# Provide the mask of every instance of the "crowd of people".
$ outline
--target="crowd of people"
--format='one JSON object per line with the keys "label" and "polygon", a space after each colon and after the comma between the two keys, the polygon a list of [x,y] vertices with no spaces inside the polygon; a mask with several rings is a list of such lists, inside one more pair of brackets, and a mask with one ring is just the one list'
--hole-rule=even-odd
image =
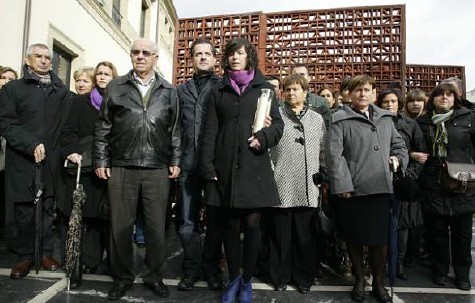
{"label": "crowd of people", "polygon": [[[356,302],[364,302],[367,271],[372,275],[372,293],[379,302],[392,302],[384,281],[389,245],[397,245],[397,278],[408,279],[405,267],[427,250],[435,285],[446,285],[450,265],[454,270],[456,288],[470,291],[472,215],[475,210],[474,170],[471,165],[475,160],[475,115],[472,104],[463,98],[463,88],[458,78],[445,79],[429,93],[416,88],[405,93],[396,84],[376,92],[376,80],[366,74],[342,79],[338,93],[327,86],[311,93],[307,65],[295,65],[283,80],[259,71],[257,51],[245,38],[232,38],[224,47],[221,61],[222,75],[216,75],[217,51],[209,39],[197,38],[189,48],[194,71],[189,80],[175,87],[157,73],[158,47],[151,41],[143,39],[134,40],[130,50],[132,69],[120,77],[113,63],[106,61],[74,71],[76,93],[71,92],[51,69],[52,59],[49,47],[39,43],[28,46],[21,78],[12,68],[0,67],[1,203],[8,247],[19,256],[9,276],[13,279],[25,278],[35,264],[46,270],[56,270],[64,264],[64,248],[59,261],[53,257],[52,229],[55,212],[59,215],[61,231],[67,229],[78,177],[86,194],[81,225],[82,239],[79,272],[109,274],[114,281],[108,295],[109,300],[119,300],[133,284],[136,276],[133,269],[133,234],[141,231],[145,237],[144,283],[159,298],[169,297],[170,289],[163,282],[167,261],[166,226],[172,179],[179,185],[175,224],[183,249],[182,276],[177,286],[178,291],[193,291],[196,282],[203,279],[211,290],[223,290],[221,303],[252,302],[252,280],[255,275],[272,285],[276,291],[285,291],[290,283],[302,294],[308,293],[315,279],[324,276],[323,263],[354,279],[351,297]],[[266,101],[262,92],[274,91],[261,127],[255,129],[258,103]],[[42,184],[41,229],[35,229],[35,189],[39,179]],[[322,213],[336,222],[336,231],[322,228]],[[459,180],[444,176],[449,166],[458,169]],[[72,275],[71,287],[80,287],[82,275]],[[390,228],[397,228],[397,239],[391,239]],[[63,248],[67,235],[63,231],[61,238]],[[42,245],[33,245],[38,236]],[[394,216],[398,224],[390,225]],[[223,272],[223,259],[228,270]]]}

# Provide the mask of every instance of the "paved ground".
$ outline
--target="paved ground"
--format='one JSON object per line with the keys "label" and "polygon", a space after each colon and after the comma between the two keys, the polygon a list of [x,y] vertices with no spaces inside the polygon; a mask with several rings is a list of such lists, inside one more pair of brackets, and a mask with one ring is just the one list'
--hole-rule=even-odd
{"label": "paved ground", "polygon": [[[18,303],[23,302],[86,303],[107,302],[107,293],[111,285],[111,277],[100,275],[85,275],[80,288],[67,292],[65,275],[63,271],[51,272],[41,271],[37,276],[33,271],[28,277],[18,280],[9,279],[10,269],[16,258],[6,250],[4,241],[0,239],[0,302]],[[352,302],[349,296],[351,281],[345,279],[330,269],[326,269],[326,276],[316,281],[309,294],[303,295],[291,288],[284,292],[274,292],[270,286],[255,279],[253,298],[255,303],[273,303],[296,302],[300,303],[321,302]],[[162,302],[166,303],[179,302],[219,302],[221,293],[209,291],[204,282],[199,282],[195,290],[188,292],[180,292],[175,289],[180,273],[180,264],[182,252],[175,232],[172,229],[169,233],[168,247],[169,255],[168,273],[165,282],[171,288],[171,296],[167,299],[159,299],[143,286],[141,278],[137,278],[134,286],[120,302]],[[395,289],[394,302],[423,302],[432,303],[453,302],[462,303],[475,302],[475,289],[469,292],[460,291],[454,288],[452,282],[446,287],[435,287],[429,279],[429,268],[425,265],[420,265],[408,270],[409,280],[405,281],[398,280]],[[141,249],[137,249],[137,264],[140,264],[142,253]],[[368,294],[365,302],[377,302],[375,298]],[[475,285],[475,274],[471,273],[471,282]],[[472,247],[472,256],[475,252],[475,248]]]}

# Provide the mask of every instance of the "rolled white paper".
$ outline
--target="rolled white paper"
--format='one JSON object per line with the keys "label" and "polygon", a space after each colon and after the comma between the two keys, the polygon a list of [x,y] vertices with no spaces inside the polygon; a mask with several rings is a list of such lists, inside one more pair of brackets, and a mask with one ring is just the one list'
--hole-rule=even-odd
{"label": "rolled white paper", "polygon": [[261,89],[261,93],[259,98],[258,99],[254,122],[253,124],[252,131],[253,134],[257,132],[263,128],[265,124],[265,119],[267,115],[269,115],[273,98],[274,92],[274,90],[267,88],[263,88],[265,89]]}

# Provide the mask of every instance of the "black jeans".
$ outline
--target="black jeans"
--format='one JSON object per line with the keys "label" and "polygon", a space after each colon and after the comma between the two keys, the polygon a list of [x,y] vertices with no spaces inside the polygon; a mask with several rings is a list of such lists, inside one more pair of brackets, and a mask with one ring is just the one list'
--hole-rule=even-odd
{"label": "black jeans", "polygon": [[145,270],[143,274],[144,283],[151,284],[161,281],[166,267],[166,247],[165,224],[170,182],[168,178],[168,168],[159,169],[112,167],[111,176],[108,183],[110,210],[110,267],[110,273],[115,282],[126,284],[132,284],[135,278],[133,271],[133,252],[132,235],[137,213],[137,207],[140,196],[143,209],[145,228],[145,236],[147,240],[145,262]]}
{"label": "black jeans", "polygon": [[226,218],[221,207],[206,205],[207,224],[203,250],[203,265],[202,263],[204,279],[207,279],[212,276],[221,275],[222,271],[219,265],[223,257],[223,251],[224,231],[226,224]]}
{"label": "black jeans", "polygon": [[450,217],[432,213],[427,213],[425,217],[425,222],[430,262],[431,260],[432,274],[435,277],[447,276],[449,270],[450,260],[452,256],[452,263],[456,278],[461,281],[469,281],[469,273],[472,262],[471,253],[472,227],[472,214],[465,214]]}

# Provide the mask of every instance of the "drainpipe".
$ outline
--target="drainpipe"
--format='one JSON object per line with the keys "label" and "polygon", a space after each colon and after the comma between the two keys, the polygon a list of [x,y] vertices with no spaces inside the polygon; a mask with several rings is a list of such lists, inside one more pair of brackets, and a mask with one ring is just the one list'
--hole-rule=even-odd
{"label": "drainpipe", "polygon": [[[26,0],[25,13],[24,25],[23,32],[22,56],[21,61],[22,59],[22,62],[21,66],[23,66],[23,59],[25,58],[26,54],[26,50],[28,46],[29,40],[29,35],[31,11],[31,0]],[[20,70],[23,71],[22,67]]]}

